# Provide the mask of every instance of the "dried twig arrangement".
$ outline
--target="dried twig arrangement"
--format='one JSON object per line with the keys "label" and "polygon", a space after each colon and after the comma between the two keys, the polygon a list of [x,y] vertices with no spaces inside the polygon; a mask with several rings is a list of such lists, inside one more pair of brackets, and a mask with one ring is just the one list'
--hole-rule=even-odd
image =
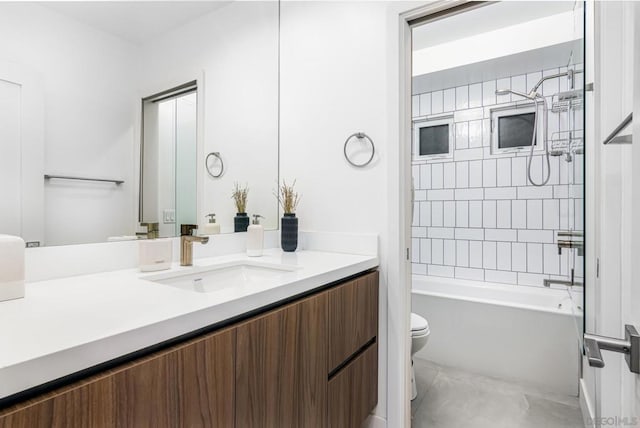
{"label": "dried twig arrangement", "polygon": [[290,214],[295,213],[295,211],[301,198],[301,195],[294,191],[294,188],[296,183],[295,179],[291,186],[287,185],[283,179],[283,183],[280,188],[278,193],[274,192],[277,199],[285,214]]}
{"label": "dried twig arrangement", "polygon": [[238,213],[246,213],[247,201],[248,193],[249,189],[246,185],[243,189],[236,181],[234,190],[232,193],[232,198],[234,200],[236,207]]}

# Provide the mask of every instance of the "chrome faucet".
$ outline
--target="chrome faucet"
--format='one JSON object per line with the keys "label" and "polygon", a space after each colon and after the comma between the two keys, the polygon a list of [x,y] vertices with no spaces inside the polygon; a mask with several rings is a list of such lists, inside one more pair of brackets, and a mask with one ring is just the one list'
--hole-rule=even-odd
{"label": "chrome faucet", "polygon": [[189,224],[182,224],[181,227],[181,245],[180,266],[192,266],[193,262],[193,242],[199,242],[205,245],[209,240],[209,236],[199,236],[193,235],[193,231],[197,229],[197,225]]}
{"label": "chrome faucet", "polygon": [[562,255],[562,249],[565,248],[569,249],[576,248],[579,256],[584,256],[584,233],[581,231],[557,231],[557,239],[558,255]]}
{"label": "chrome faucet", "polygon": [[544,279],[543,282],[544,287],[548,288],[553,284],[559,285],[563,285],[569,287],[582,287],[584,283],[576,282],[572,281],[574,280],[566,280],[548,279]]}

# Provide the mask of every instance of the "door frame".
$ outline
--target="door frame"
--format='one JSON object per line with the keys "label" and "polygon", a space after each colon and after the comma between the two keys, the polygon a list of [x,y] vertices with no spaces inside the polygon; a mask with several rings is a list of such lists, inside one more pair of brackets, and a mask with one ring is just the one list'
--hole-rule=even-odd
{"label": "door frame", "polygon": [[412,173],[411,164],[412,113],[412,29],[415,25],[437,20],[493,3],[467,0],[436,0],[425,5],[399,13],[398,22],[399,34],[398,57],[398,82],[399,102],[398,129],[396,133],[398,144],[390,144],[389,195],[389,235],[391,254],[388,267],[388,278],[397,278],[397,285],[388,289],[388,351],[387,426],[411,427],[410,384],[411,352],[410,324],[411,304],[411,236]]}
{"label": "door frame", "polygon": [[[624,337],[624,324],[640,325],[640,312],[629,303],[640,298],[640,291],[636,285],[640,272],[633,262],[640,249],[637,241],[639,228],[634,227],[633,214],[638,211],[640,180],[637,165],[639,150],[633,150],[633,145],[603,145],[603,140],[628,112],[640,108],[637,70],[640,65],[638,55],[628,55],[638,51],[629,47],[630,43],[638,43],[640,33],[636,27],[640,14],[636,3],[613,3],[587,2],[587,17],[586,36],[592,23],[593,40],[586,39],[593,54],[585,63],[588,72],[590,66],[593,71],[586,82],[593,81],[593,109],[586,105],[586,123],[594,123],[593,130],[585,135],[588,139],[585,178],[586,191],[585,236],[589,239],[586,248],[585,332],[614,337]],[[625,424],[625,418],[637,417],[640,405],[640,377],[630,372],[620,353],[604,352],[605,368],[593,369],[583,357],[580,401],[586,425],[598,427],[606,425],[616,418],[620,418],[620,424]],[[637,121],[633,126],[633,135],[637,137],[640,131]],[[634,87],[634,95],[627,90],[630,86]],[[632,7],[632,12],[620,8]]]}

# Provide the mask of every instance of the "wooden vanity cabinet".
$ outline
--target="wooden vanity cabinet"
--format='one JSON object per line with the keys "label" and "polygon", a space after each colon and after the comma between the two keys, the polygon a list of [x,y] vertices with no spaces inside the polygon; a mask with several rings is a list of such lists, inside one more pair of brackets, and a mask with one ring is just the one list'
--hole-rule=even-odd
{"label": "wooden vanity cabinet", "polygon": [[179,345],[170,351],[144,359],[123,370],[119,370],[113,375],[115,391],[115,427],[228,427],[233,425],[234,415],[234,375],[236,329],[229,329],[219,333],[214,333],[185,345]]}
{"label": "wooden vanity cabinet", "polygon": [[376,271],[345,282],[330,289],[243,323],[237,327],[236,367],[236,427],[271,427],[276,428],[299,427],[359,427],[377,404],[377,371],[378,291],[379,275]]}
{"label": "wooden vanity cabinet", "polygon": [[366,345],[377,337],[378,325],[378,299],[379,275],[377,271],[359,277],[333,288],[328,291],[329,303],[329,372],[333,371]]}
{"label": "wooden vanity cabinet", "polygon": [[328,385],[328,427],[335,428],[359,427],[375,407],[378,400],[378,349],[377,345],[379,272],[375,271],[346,282],[328,291],[329,330],[328,365],[329,380]]}
{"label": "wooden vanity cabinet", "polygon": [[327,293],[321,293],[244,323],[237,327],[236,372],[236,426],[250,428],[325,427],[327,414]]}
{"label": "wooden vanity cabinet", "polygon": [[62,428],[109,427],[231,427],[234,422],[234,397],[235,329],[228,329],[199,338],[108,371],[4,410],[0,412],[0,428],[41,428],[58,427]]}
{"label": "wooden vanity cabinet", "polygon": [[21,403],[0,413],[0,427],[4,428],[87,427],[115,426],[115,400],[113,379],[108,376],[102,379],[92,380],[54,393],[48,394],[25,403]]}
{"label": "wooden vanity cabinet", "polygon": [[328,412],[329,416],[328,427],[337,428],[359,427],[375,407],[378,400],[378,384],[377,380],[378,362],[378,351],[377,344],[375,343],[368,347],[333,377],[329,380],[328,391]]}
{"label": "wooden vanity cabinet", "polygon": [[122,365],[0,411],[0,428],[89,427],[225,427],[273,427],[348,428],[360,426],[376,405],[378,361],[377,337],[378,323],[378,272],[371,272],[233,325]]}

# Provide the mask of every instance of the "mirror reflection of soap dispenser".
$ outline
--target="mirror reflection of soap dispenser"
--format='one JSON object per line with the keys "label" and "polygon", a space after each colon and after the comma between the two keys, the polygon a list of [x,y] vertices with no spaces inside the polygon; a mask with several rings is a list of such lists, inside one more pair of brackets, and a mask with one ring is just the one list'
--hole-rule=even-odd
{"label": "mirror reflection of soap dispenser", "polygon": [[251,225],[247,229],[247,255],[251,257],[261,256],[263,255],[264,235],[264,228],[260,223],[259,219],[265,217],[255,214],[257,215],[253,215],[253,220]]}
{"label": "mirror reflection of soap dispenser", "polygon": [[211,213],[204,216],[209,218],[208,223],[205,223],[202,233],[205,235],[209,235],[218,234],[220,233],[220,224],[216,223],[215,214]]}

